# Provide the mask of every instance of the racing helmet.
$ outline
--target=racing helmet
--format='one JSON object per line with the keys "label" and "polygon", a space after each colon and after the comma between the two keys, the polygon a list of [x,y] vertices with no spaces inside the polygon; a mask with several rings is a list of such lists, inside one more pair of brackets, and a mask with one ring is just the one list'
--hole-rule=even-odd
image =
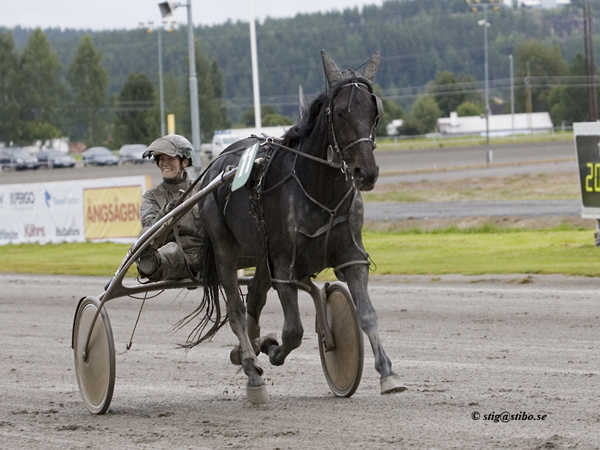
{"label": "racing helmet", "polygon": [[160,155],[177,156],[183,159],[187,159],[190,166],[192,165],[193,151],[192,145],[185,137],[178,135],[166,135],[168,136],[160,137],[152,142],[142,156],[144,158],[154,157],[156,164],[158,165]]}

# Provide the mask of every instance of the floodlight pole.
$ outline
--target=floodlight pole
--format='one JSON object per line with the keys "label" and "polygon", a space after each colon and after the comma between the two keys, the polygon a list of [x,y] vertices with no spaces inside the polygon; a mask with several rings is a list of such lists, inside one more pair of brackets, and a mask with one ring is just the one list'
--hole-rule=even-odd
{"label": "floodlight pole", "polygon": [[489,134],[489,117],[490,113],[489,104],[489,74],[488,51],[488,27],[490,26],[487,20],[487,4],[483,4],[484,14],[483,24],[484,32],[484,53],[485,91],[485,104],[486,126],[486,150],[487,148],[486,159],[488,165],[492,162],[493,158],[492,150],[490,149]]}
{"label": "floodlight pole", "polygon": [[499,4],[503,2],[503,0],[488,0],[490,3],[481,3],[481,0],[464,0],[468,4],[472,4],[471,10],[476,13],[479,7],[483,7],[484,16],[483,20],[478,21],[479,25],[484,27],[484,55],[485,63],[484,61],[485,79],[485,107],[486,129],[487,165],[488,165],[492,162],[493,158],[492,150],[490,149],[489,138],[489,118],[490,114],[489,99],[489,95],[488,44],[488,29],[490,25],[487,19],[487,10],[490,5],[495,12],[500,8],[493,3]]}
{"label": "floodlight pole", "polygon": [[159,71],[159,90],[160,112],[161,119],[160,122],[161,136],[166,136],[165,115],[163,79],[163,74],[162,51],[162,26],[158,26],[158,49]]}
{"label": "floodlight pole", "polygon": [[262,124],[260,101],[259,76],[258,67],[256,37],[254,6],[254,0],[250,0],[250,30],[251,52],[251,61],[253,80],[254,114],[255,112],[255,127],[260,131]]}
{"label": "floodlight pole", "polygon": [[192,144],[194,152],[193,165],[196,172],[200,172],[202,165],[203,156],[201,151],[200,116],[199,112],[198,85],[196,69],[195,47],[191,0],[187,0],[187,4],[181,3],[164,2],[159,5],[163,18],[171,15],[173,10],[180,6],[187,7],[188,31],[189,78],[190,101],[192,134]]}
{"label": "floodlight pole", "polygon": [[189,76],[190,98],[193,146],[194,148],[194,155],[193,164],[196,171],[199,172],[202,166],[200,123],[199,109],[198,88],[196,69],[195,43],[192,16],[191,0],[188,0],[187,4],[188,22],[188,43],[189,65]]}

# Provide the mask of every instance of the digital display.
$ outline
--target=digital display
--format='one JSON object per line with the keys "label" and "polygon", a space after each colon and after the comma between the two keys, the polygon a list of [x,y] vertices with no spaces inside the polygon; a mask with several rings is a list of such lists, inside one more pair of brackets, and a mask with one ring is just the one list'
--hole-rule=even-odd
{"label": "digital display", "polygon": [[600,136],[586,135],[582,135],[575,138],[576,143],[582,199],[583,206],[586,207],[600,208]]}

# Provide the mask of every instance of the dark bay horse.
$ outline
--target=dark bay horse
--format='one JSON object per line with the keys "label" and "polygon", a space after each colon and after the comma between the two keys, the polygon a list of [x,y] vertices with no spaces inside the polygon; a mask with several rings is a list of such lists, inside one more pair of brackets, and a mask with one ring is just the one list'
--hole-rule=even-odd
{"label": "dark bay horse", "polygon": [[[381,374],[381,393],[403,391],[403,387],[392,370],[392,365],[380,342],[376,314],[367,291],[369,259],[362,243],[363,205],[359,190],[372,190],[379,175],[374,157],[375,128],[382,111],[381,101],[373,92],[373,82],[379,63],[379,53],[374,54],[361,73],[340,70],[326,51],[321,52],[329,88],[313,101],[298,124],[290,129],[281,140],[251,137],[232,145],[210,165],[201,184],[205,185],[230,166],[237,166],[243,150],[257,142],[261,144],[258,154],[264,164],[255,166],[255,173],[243,188],[232,192],[229,182],[199,202],[202,227],[206,230],[208,254],[204,279],[213,279],[213,295],[218,303],[218,285],[222,286],[226,297],[227,317],[240,345],[232,353],[232,360],[241,363],[248,378],[247,397],[252,403],[265,403],[268,399],[257,358],[259,348],[267,354],[272,365],[281,365],[292,350],[300,346],[303,334],[298,305],[298,287],[308,284],[311,276],[327,268],[333,268],[337,277],[347,283],[355,304],[360,326],[369,338],[375,357],[375,368]],[[276,288],[283,309],[284,319],[281,345],[271,338],[260,338],[259,319],[270,287]],[[239,292],[237,269],[255,266],[255,274],[248,287],[247,309]],[[190,347],[211,335],[211,330],[202,337],[188,342]],[[216,332],[218,323],[211,329]]]}

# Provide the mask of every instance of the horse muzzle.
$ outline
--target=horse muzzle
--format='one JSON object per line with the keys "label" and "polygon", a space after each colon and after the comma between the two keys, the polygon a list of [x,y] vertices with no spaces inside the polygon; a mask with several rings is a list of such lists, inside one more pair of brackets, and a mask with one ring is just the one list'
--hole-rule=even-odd
{"label": "horse muzzle", "polygon": [[379,167],[376,165],[374,169],[367,170],[360,167],[356,167],[352,170],[352,174],[355,186],[358,190],[363,191],[369,191],[373,189],[378,178],[379,171]]}

